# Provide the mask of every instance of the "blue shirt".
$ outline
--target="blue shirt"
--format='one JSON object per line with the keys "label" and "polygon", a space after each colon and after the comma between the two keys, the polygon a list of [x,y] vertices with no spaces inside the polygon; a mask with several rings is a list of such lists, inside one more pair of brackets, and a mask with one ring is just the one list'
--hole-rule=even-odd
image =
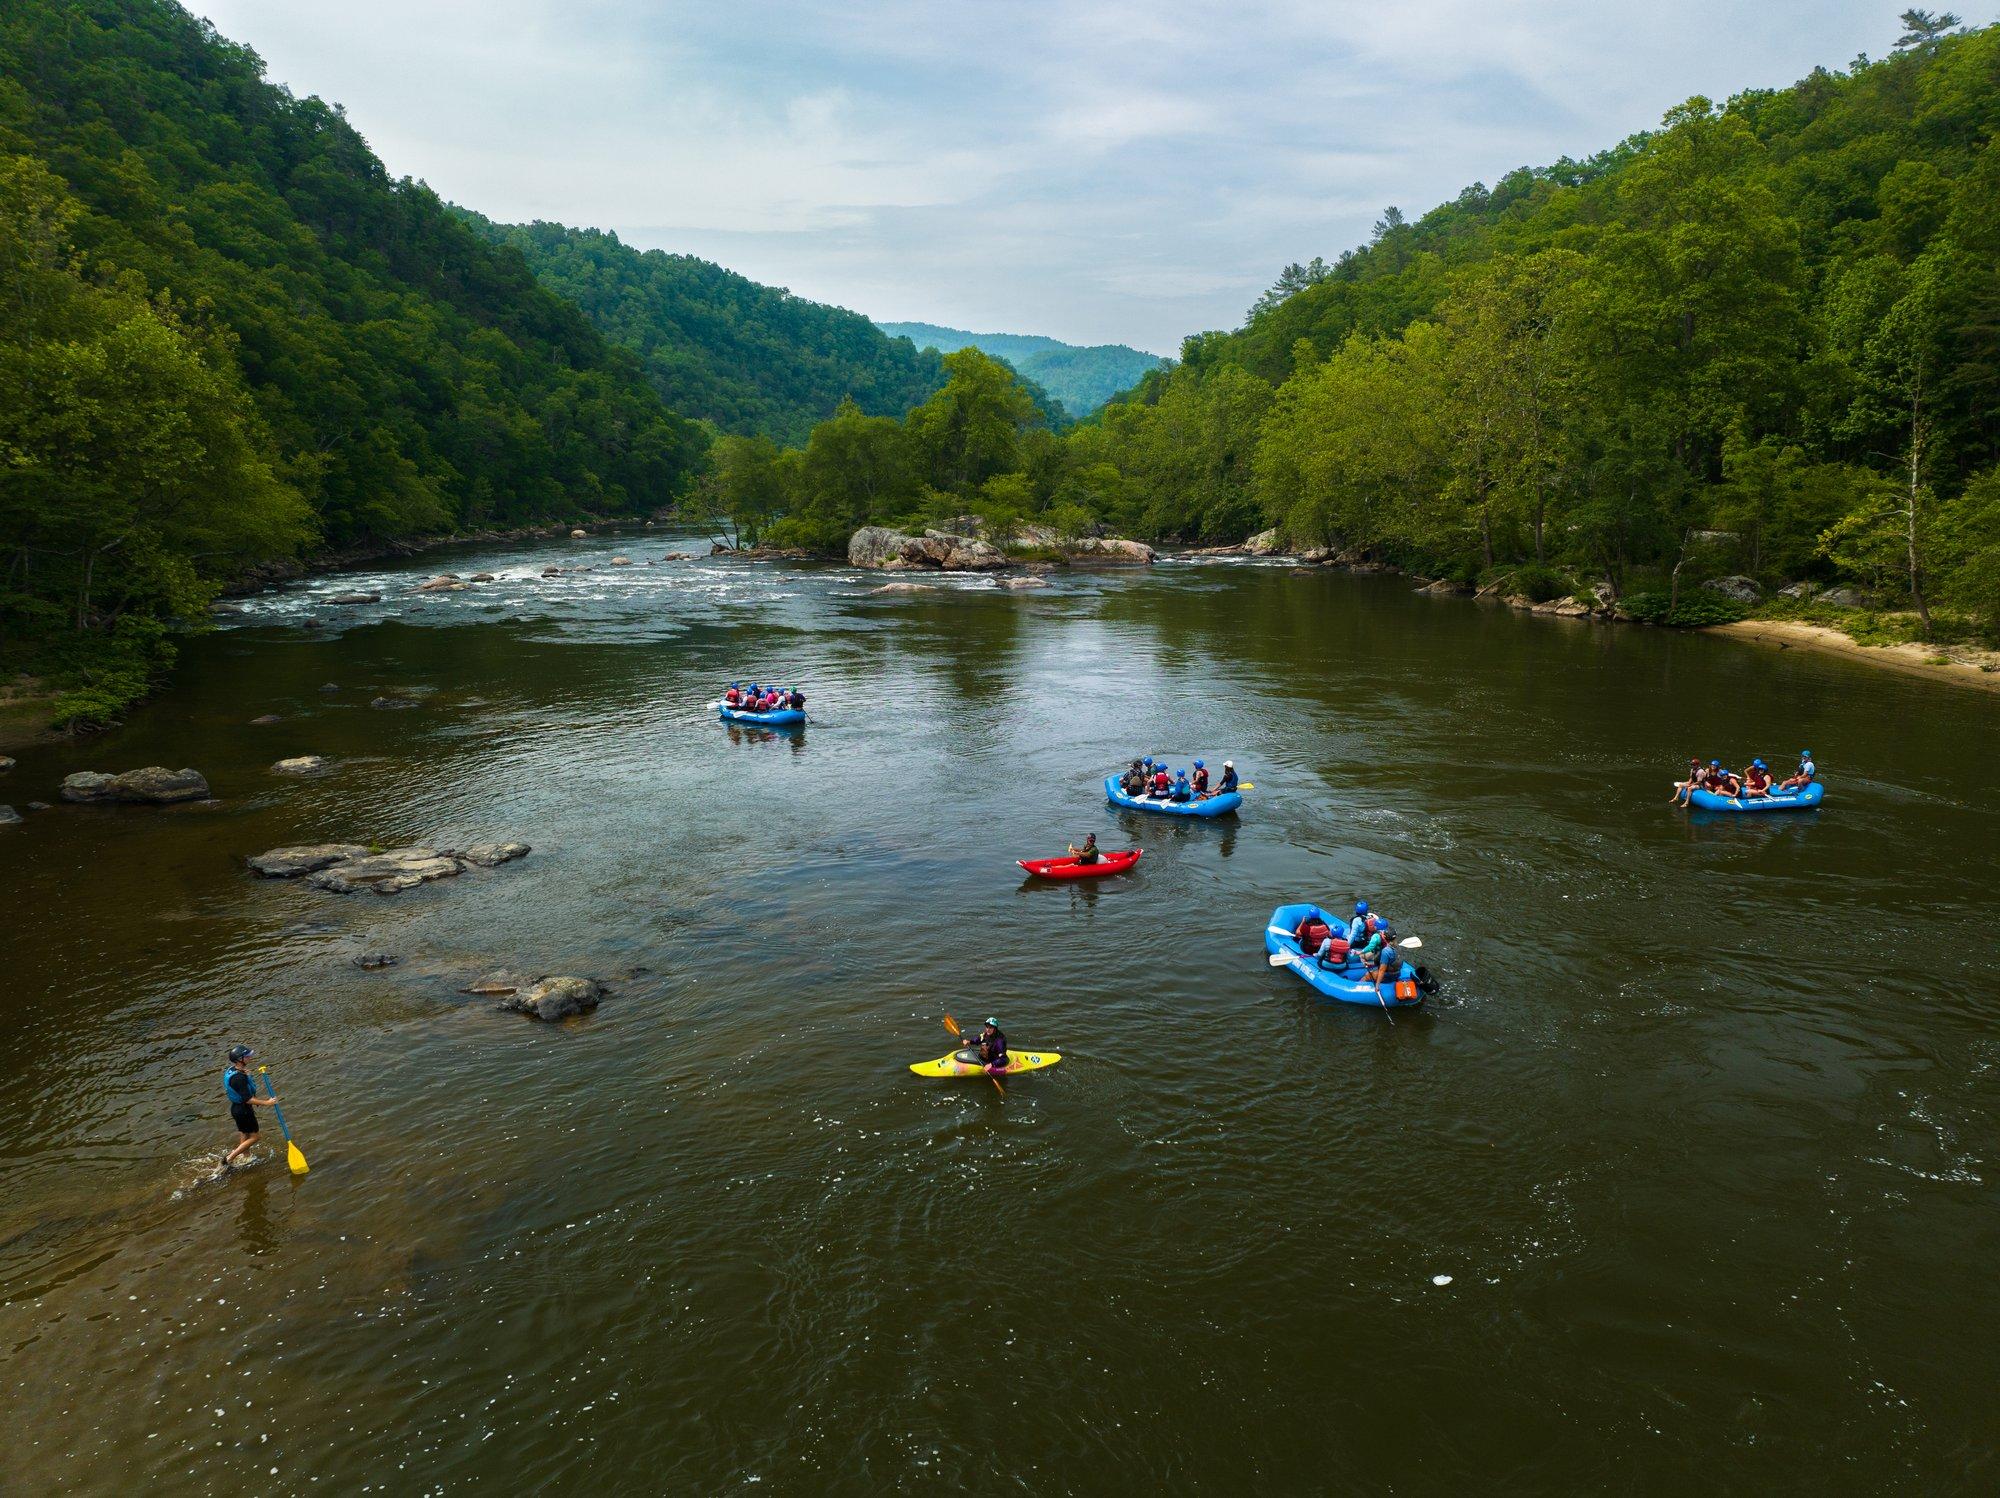
{"label": "blue shirt", "polygon": [[1347,929],[1347,936],[1350,946],[1356,946],[1362,943],[1368,933],[1367,916],[1357,915],[1349,923]]}
{"label": "blue shirt", "polygon": [[256,1084],[251,1075],[246,1072],[230,1068],[225,1071],[223,1082],[225,1094],[231,1104],[242,1104],[247,1105],[256,1094]]}
{"label": "blue shirt", "polygon": [[1816,767],[1811,759],[1802,759],[1797,773],[1804,775],[1810,780],[1816,776]]}

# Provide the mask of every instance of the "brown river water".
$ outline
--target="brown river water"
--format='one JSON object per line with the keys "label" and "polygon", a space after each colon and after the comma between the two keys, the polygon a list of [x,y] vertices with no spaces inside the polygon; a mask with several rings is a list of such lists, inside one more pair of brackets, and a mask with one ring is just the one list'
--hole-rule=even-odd
{"label": "brown river water", "polygon": [[[20,753],[0,800],[50,799],[69,770],[194,765],[217,800],[178,808],[60,807],[0,831],[0,1392],[4,1491],[1135,1492],[1989,1492],[1999,1487],[2000,1177],[2000,698],[1739,642],[1514,614],[1376,579],[1231,562],[884,597],[848,568],[650,560],[666,542],[631,536],[459,552],[272,592],[189,649],[174,686],[110,737]],[[1262,928],[1276,904],[1360,896],[1418,935],[1445,991],[1414,1012],[1327,1005],[1263,960]],[[251,877],[245,855],[297,841],[470,843],[527,841],[529,858],[386,898]],[[1750,820],[1672,810],[1667,785],[1689,752],[1784,763],[1807,746],[1830,784],[1823,811]],[[1235,760],[1254,786],[1240,817],[1190,824],[1107,807],[1102,774],[1139,753]],[[219,1075],[233,1041],[267,1061],[312,1172],[291,1178],[274,1128],[256,1167],[204,1185],[202,1160],[232,1140]],[[947,1051],[946,1012],[1066,1058],[1009,1086],[917,1080],[907,1065]],[[613,993],[590,1018],[541,1026],[457,990],[497,966],[600,977]],[[708,707],[732,675],[802,681],[816,721],[795,735],[731,730]],[[1134,873],[1089,886],[1028,884],[1013,863],[1085,834],[1147,850]],[[463,594],[413,593],[439,566],[499,575]],[[302,752],[334,760],[322,778],[287,780],[267,766]],[[336,609],[325,597],[358,586],[384,602]]]}

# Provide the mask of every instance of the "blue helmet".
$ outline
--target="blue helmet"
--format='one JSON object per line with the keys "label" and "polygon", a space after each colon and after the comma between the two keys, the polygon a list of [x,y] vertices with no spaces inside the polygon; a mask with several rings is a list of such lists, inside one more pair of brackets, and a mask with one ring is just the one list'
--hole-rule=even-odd
{"label": "blue helmet", "polygon": [[1205,768],[1205,764],[1203,760],[1197,758],[1194,762],[1194,767],[1198,769]]}
{"label": "blue helmet", "polygon": [[1142,762],[1144,766],[1150,766],[1154,764],[1154,759],[1150,756],[1145,756]]}
{"label": "blue helmet", "polygon": [[1709,763],[1711,768],[1721,769],[1721,761],[1718,759],[1712,759]]}
{"label": "blue helmet", "polygon": [[1800,752],[1800,758],[1803,760],[1810,759],[1813,753],[1808,749],[1802,749]]}
{"label": "blue helmet", "polygon": [[1762,769],[1767,768],[1764,761],[1760,758],[1756,758],[1751,762],[1752,767]]}
{"label": "blue helmet", "polygon": [[1357,901],[1355,907],[1355,913],[1358,915],[1367,915],[1369,908],[1367,901]]}

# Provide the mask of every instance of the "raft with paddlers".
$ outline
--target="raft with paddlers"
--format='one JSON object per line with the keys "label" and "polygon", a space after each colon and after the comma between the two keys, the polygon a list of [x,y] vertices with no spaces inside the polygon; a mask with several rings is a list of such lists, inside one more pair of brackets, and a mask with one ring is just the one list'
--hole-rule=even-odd
{"label": "raft with paddlers", "polygon": [[[1324,967],[1312,954],[1303,950],[1295,933],[1310,918],[1316,919],[1338,938],[1347,930],[1346,924],[1312,903],[1280,905],[1273,913],[1265,930],[1265,947],[1273,967],[1287,967],[1328,1000],[1387,1008],[1416,1005],[1438,985],[1426,970],[1403,959],[1399,949],[1393,956],[1393,969],[1378,982],[1367,976],[1376,968],[1363,965],[1363,959],[1351,955],[1334,968]],[[1409,937],[1398,944],[1401,950],[1421,947],[1419,938]]]}
{"label": "raft with paddlers", "polygon": [[802,725],[806,722],[806,713],[802,710],[784,709],[768,712],[754,712],[731,708],[725,704],[717,706],[720,718],[726,721],[769,727],[782,727]]}
{"label": "raft with paddlers", "polygon": [[1102,851],[1094,862],[1086,863],[1074,856],[1035,860],[1016,860],[1030,875],[1051,879],[1075,879],[1124,872],[1135,865],[1144,850]]}
{"label": "raft with paddlers", "polygon": [[1217,817],[1237,810],[1243,804],[1240,791],[1220,793],[1205,798],[1182,801],[1129,795],[1118,785],[1119,777],[1114,774],[1105,776],[1104,787],[1107,799],[1115,805],[1151,813],[1189,817]]}
{"label": "raft with paddlers", "polygon": [[1688,804],[1696,809],[1727,813],[1767,813],[1810,810],[1820,806],[1824,796],[1824,785],[1815,779],[1798,790],[1789,792],[1774,790],[1762,796],[1739,796],[1735,798],[1698,788],[1689,793]]}

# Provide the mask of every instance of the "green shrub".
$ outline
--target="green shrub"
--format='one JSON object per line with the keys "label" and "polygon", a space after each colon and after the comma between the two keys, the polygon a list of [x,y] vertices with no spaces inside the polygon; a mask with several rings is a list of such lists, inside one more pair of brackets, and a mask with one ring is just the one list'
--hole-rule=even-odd
{"label": "green shrub", "polygon": [[1630,595],[1622,599],[1619,606],[1623,615],[1641,621],[1670,627],[1691,628],[1735,622],[1747,617],[1750,611],[1748,606],[1728,597],[1705,590],[1685,590],[1676,605],[1668,593],[1652,592]]}
{"label": "green shrub", "polygon": [[1575,586],[1572,580],[1555,569],[1542,564],[1531,563],[1515,569],[1511,574],[1507,591],[1525,596],[1533,603],[1543,603],[1570,594]]}

